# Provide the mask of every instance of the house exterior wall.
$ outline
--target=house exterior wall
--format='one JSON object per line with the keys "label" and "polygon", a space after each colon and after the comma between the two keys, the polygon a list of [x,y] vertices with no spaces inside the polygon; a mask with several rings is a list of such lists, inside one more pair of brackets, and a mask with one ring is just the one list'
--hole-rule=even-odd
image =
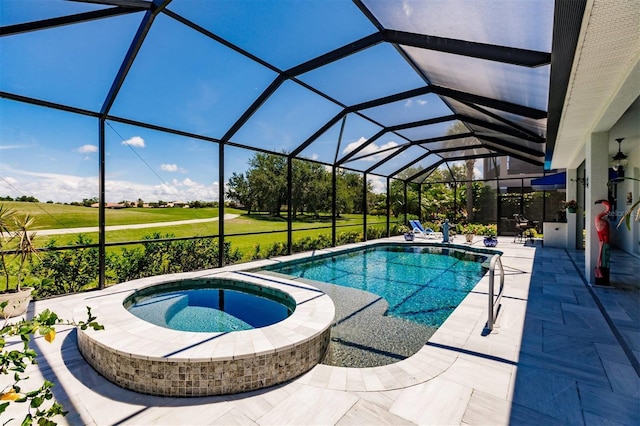
{"label": "house exterior wall", "polygon": [[[615,218],[611,224],[612,234],[612,240],[616,246],[628,253],[640,255],[640,222],[631,221],[631,231],[623,224],[616,228],[616,226],[622,214],[628,209],[640,198],[640,182],[629,179],[625,180],[617,184],[617,197],[616,201]],[[628,155],[629,165],[626,170],[625,176],[640,180],[640,144],[637,148],[630,152],[624,152]],[[630,193],[631,195],[631,203],[626,202]]]}

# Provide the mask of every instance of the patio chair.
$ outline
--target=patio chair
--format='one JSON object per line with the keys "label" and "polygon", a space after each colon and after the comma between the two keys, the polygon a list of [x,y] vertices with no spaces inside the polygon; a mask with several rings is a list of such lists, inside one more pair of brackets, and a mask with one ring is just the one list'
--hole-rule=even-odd
{"label": "patio chair", "polygon": [[424,238],[431,239],[443,238],[443,234],[440,232],[436,232],[430,228],[426,228],[421,224],[419,220],[409,220],[410,227],[412,228],[414,233]]}
{"label": "patio chair", "polygon": [[520,214],[514,214],[515,223],[515,227],[514,244],[516,241],[521,242],[525,240],[533,241],[533,236],[529,229],[535,226],[535,223],[527,218]]}

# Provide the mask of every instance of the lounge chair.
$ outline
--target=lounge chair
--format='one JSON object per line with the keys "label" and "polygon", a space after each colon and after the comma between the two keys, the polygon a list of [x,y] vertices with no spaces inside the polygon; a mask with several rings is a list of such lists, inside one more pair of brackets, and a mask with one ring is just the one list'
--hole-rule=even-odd
{"label": "lounge chair", "polygon": [[437,232],[430,228],[426,228],[421,224],[419,220],[410,220],[409,222],[410,226],[413,230],[414,234],[416,234],[424,238],[430,239],[434,239],[443,238],[443,234],[441,232]]}

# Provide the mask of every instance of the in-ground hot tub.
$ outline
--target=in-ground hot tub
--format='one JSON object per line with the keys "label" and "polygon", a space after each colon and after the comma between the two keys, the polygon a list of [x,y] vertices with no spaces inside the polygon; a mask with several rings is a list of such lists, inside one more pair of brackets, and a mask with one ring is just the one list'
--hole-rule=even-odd
{"label": "in-ground hot tub", "polygon": [[[259,389],[287,381],[309,370],[323,358],[329,342],[331,324],[334,317],[334,305],[328,296],[314,287],[283,280],[265,280],[245,274],[225,273],[212,274],[200,273],[181,274],[178,281],[175,276],[153,277],[129,282],[108,290],[106,294],[86,299],[105,330],[78,330],[78,346],[85,359],[100,373],[111,381],[127,389],[149,394],[168,396],[199,396],[229,394]],[[125,308],[137,299],[158,291],[165,295],[174,290],[183,291],[186,285],[199,289],[230,290],[254,297],[269,295],[269,300],[274,301],[290,312],[284,319],[266,326],[235,331],[185,331],[169,329],[138,318]],[[73,314],[79,319],[86,315],[86,308],[79,306]],[[250,301],[245,308],[251,311],[253,305]]]}
{"label": "in-ground hot tub", "polygon": [[227,332],[260,328],[282,321],[292,314],[296,306],[295,300],[286,293],[277,289],[257,285],[241,281],[230,280],[192,279],[169,282],[137,290],[123,302],[126,309],[136,316],[155,325],[181,331],[208,332]]}

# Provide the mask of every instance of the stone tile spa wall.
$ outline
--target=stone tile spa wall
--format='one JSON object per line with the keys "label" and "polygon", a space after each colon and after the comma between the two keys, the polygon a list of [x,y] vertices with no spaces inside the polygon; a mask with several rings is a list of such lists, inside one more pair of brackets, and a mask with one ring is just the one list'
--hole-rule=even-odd
{"label": "stone tile spa wall", "polygon": [[[157,326],[132,315],[122,304],[134,291],[176,280],[176,276],[157,276],[121,284],[106,293],[86,300],[104,330],[78,330],[78,349],[91,366],[106,378],[121,387],[145,394],[186,397],[231,394],[259,389],[285,382],[308,371],[323,359],[329,344],[331,327],[335,314],[335,307],[329,296],[312,286],[283,279],[265,279],[258,276],[240,275],[233,272],[193,274],[181,274],[180,279],[242,280],[247,283],[280,290],[295,300],[295,308],[289,318],[265,327],[231,332],[184,332]],[[76,319],[86,318],[86,306],[77,306],[73,314]]]}
{"label": "stone tile spa wall", "polygon": [[322,360],[329,344],[330,328],[306,342],[287,348],[249,358],[213,360],[200,362],[192,361],[165,361],[128,357],[112,349],[99,344],[80,331],[78,337],[78,344],[81,352],[89,364],[109,380],[124,388],[147,394],[185,397],[232,394],[264,388],[284,382],[303,374]]}

